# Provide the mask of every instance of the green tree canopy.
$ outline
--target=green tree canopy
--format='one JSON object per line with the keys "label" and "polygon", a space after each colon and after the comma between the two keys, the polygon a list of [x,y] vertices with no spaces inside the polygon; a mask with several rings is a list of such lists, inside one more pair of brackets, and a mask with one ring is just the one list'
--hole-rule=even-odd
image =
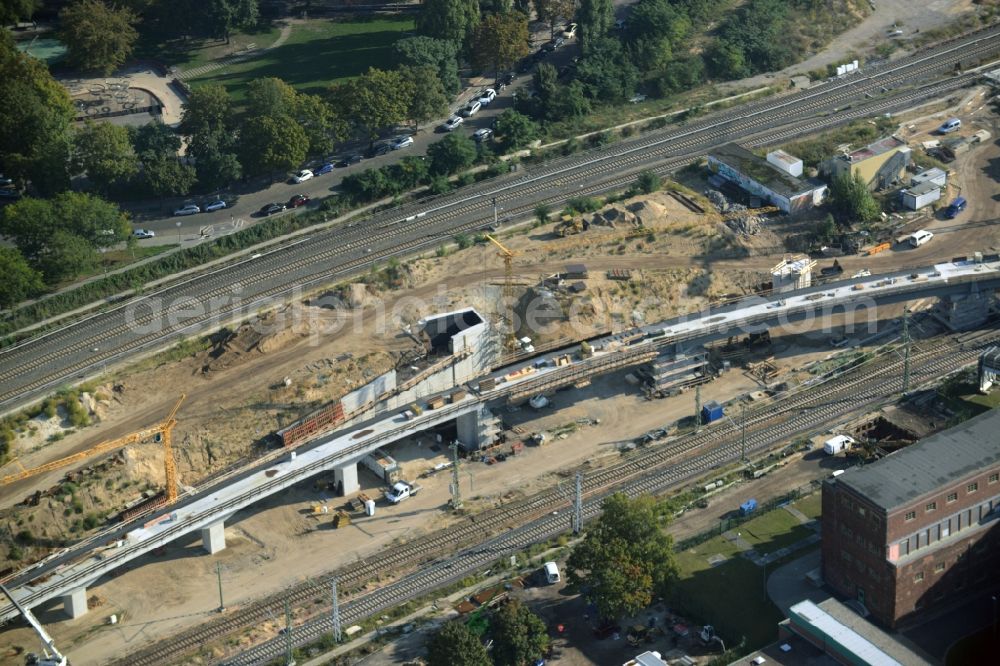
{"label": "green tree canopy", "polygon": [[556,26],[560,19],[569,20],[573,16],[576,4],[575,0],[533,0],[532,4],[534,5],[537,17],[541,21],[549,25],[550,29],[550,36],[555,37]]}
{"label": "green tree canopy", "polygon": [[479,69],[492,72],[498,76],[500,71],[511,67],[528,53],[529,38],[527,17],[519,12],[510,12],[505,14],[492,14],[483,19],[475,29],[470,47],[472,63]]}
{"label": "green tree canopy", "polygon": [[417,32],[421,35],[434,38],[448,40],[460,45],[464,43],[466,39],[479,22],[480,18],[479,4],[478,0],[425,0],[416,20]]}
{"label": "green tree canopy", "polygon": [[663,531],[663,525],[658,518],[655,499],[646,495],[632,501],[619,492],[604,501],[601,517],[587,529],[583,542],[575,547],[567,563],[569,581],[573,584],[586,584],[588,600],[596,605],[603,618],[614,619],[637,613],[651,604],[656,595],[665,593],[677,576],[671,537]]}
{"label": "green tree canopy", "polygon": [[230,96],[223,86],[216,84],[207,84],[194,88],[189,96],[188,101],[184,104],[179,129],[182,135],[190,137],[200,134],[231,131],[236,126],[236,120]]}
{"label": "green tree canopy", "polygon": [[247,85],[246,98],[247,115],[252,116],[269,116],[290,115],[294,114],[298,95],[294,88],[281,79],[273,77],[266,77],[253,80]]}
{"label": "green tree canopy", "polygon": [[290,171],[299,167],[305,159],[309,144],[305,130],[286,114],[277,116],[254,116],[247,119],[240,130],[240,162],[250,175],[272,174],[281,171]]}
{"label": "green tree canopy", "polygon": [[133,147],[129,131],[126,127],[105,123],[88,122],[78,130],[74,139],[74,164],[87,175],[88,180],[100,191],[107,193],[113,186],[125,182],[138,172],[138,160]]}
{"label": "green tree canopy", "polygon": [[400,69],[401,76],[413,84],[413,95],[409,102],[408,115],[417,127],[422,123],[441,117],[448,112],[449,99],[444,90],[436,70],[432,67],[426,66],[418,67],[404,67]]}
{"label": "green tree canopy", "polygon": [[587,93],[590,97],[610,102],[622,101],[635,92],[639,77],[638,72],[628,57],[619,40],[610,38],[603,38],[592,41],[590,47],[579,61],[577,69],[577,78],[584,86]]}
{"label": "green tree canopy", "polygon": [[831,204],[837,216],[842,220],[850,222],[871,222],[876,220],[880,217],[882,212],[880,206],[871,193],[859,172],[855,172],[853,177],[847,173],[842,173],[834,178],[830,188]]}
{"label": "green tree canopy", "polygon": [[229,43],[231,32],[236,29],[251,27],[256,24],[259,14],[258,0],[203,0],[199,3],[207,19],[204,23],[211,35],[218,38],[224,38]]}
{"label": "green tree canopy", "polygon": [[46,66],[40,61],[17,50],[8,32],[0,29],[0,172],[24,185],[30,181],[41,194],[52,194],[69,186],[67,166],[69,159],[70,136],[69,127],[75,113],[67,91],[51,77]]}
{"label": "green tree canopy", "polygon": [[614,24],[614,9],[612,0],[580,0],[576,16],[579,27],[579,39],[581,50],[586,51],[593,42],[607,35]]}
{"label": "green tree canopy", "polygon": [[4,280],[0,281],[0,308],[9,308],[16,304],[41,292],[44,287],[41,274],[29,265],[19,251],[13,248],[0,246],[0,271],[4,276]]}
{"label": "green tree canopy", "polygon": [[492,655],[495,666],[530,666],[545,655],[549,642],[549,637],[545,625],[542,620],[518,600],[514,599],[505,605],[494,615],[491,629],[494,640]]}
{"label": "green tree canopy", "polygon": [[4,26],[15,23],[19,21],[29,19],[37,9],[39,4],[39,0],[2,0],[0,3],[0,25]]}
{"label": "green tree canopy", "polygon": [[190,192],[196,180],[196,172],[192,166],[182,163],[177,156],[181,146],[181,140],[171,129],[160,123],[151,123],[132,130],[132,143],[141,166],[140,170],[141,182],[150,195],[157,197],[182,196]]}
{"label": "green tree canopy", "polygon": [[538,135],[538,125],[527,116],[509,108],[499,115],[497,119],[495,131],[502,142],[503,147],[508,150],[522,148],[536,139]]}
{"label": "green tree canopy", "polygon": [[138,14],[125,7],[113,7],[97,0],[78,0],[60,11],[60,38],[67,47],[67,61],[73,66],[86,71],[97,71],[107,75],[119,67],[131,56],[138,34],[134,26],[138,23]]}
{"label": "green tree canopy", "polygon": [[371,68],[360,77],[336,85],[331,90],[331,102],[340,116],[353,122],[373,143],[382,128],[394,125],[406,120],[413,91],[412,83],[406,80],[399,71],[388,71]]}
{"label": "green tree canopy", "polygon": [[430,171],[435,174],[453,174],[472,165],[477,155],[475,143],[465,134],[451,133],[440,141],[430,144],[427,149],[427,156],[431,161]]}
{"label": "green tree canopy", "polygon": [[452,95],[458,92],[460,88],[460,81],[458,73],[458,56],[459,44],[454,41],[423,36],[416,36],[398,40],[393,46],[395,58],[401,65],[418,67],[423,66],[429,66],[435,68],[439,79],[446,93]]}
{"label": "green tree canopy", "polygon": [[427,658],[429,666],[493,666],[486,650],[479,638],[469,630],[465,623],[460,621],[452,621],[445,623],[429,642]]}
{"label": "green tree canopy", "polygon": [[241,178],[243,174],[243,168],[231,141],[223,135],[217,134],[196,135],[198,141],[191,144],[188,153],[195,158],[195,168],[198,183],[204,190],[217,190]]}
{"label": "green tree canopy", "polygon": [[213,84],[195,87],[184,106],[179,130],[189,141],[188,155],[194,158],[198,181],[205,190],[215,190],[240,178],[244,172],[236,153],[235,136],[236,118],[228,92],[222,86]]}

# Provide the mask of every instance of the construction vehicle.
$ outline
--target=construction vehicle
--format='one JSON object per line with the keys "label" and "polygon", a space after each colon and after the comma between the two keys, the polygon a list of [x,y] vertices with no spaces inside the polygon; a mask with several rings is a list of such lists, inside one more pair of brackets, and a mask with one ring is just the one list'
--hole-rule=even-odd
{"label": "construction vehicle", "polygon": [[172,504],[177,498],[177,480],[175,463],[172,452],[172,431],[177,422],[175,418],[177,412],[187,395],[182,394],[165,420],[150,428],[144,429],[116,439],[101,443],[91,448],[61,459],[50,462],[35,468],[29,469],[0,478],[0,487],[47,472],[65,467],[95,455],[114,450],[152,438],[155,443],[162,443],[164,451],[165,480],[167,502]]}
{"label": "construction vehicle", "polygon": [[519,344],[514,326],[514,310],[515,296],[514,291],[512,261],[515,254],[491,235],[487,234],[484,236],[499,249],[499,256],[503,259],[505,272],[502,296],[502,315],[505,320],[505,331],[503,341],[503,352],[509,355],[517,352]]}
{"label": "construction vehicle", "polygon": [[61,654],[56,647],[53,640],[30,611],[19,603],[5,586],[0,585],[1,590],[35,631],[42,643],[43,656],[30,653],[26,655],[26,666],[70,666],[67,657]]}
{"label": "construction vehicle", "polygon": [[590,228],[590,223],[581,216],[568,214],[563,214],[560,219],[558,226],[556,227],[556,231],[560,236],[564,237],[581,233]]}

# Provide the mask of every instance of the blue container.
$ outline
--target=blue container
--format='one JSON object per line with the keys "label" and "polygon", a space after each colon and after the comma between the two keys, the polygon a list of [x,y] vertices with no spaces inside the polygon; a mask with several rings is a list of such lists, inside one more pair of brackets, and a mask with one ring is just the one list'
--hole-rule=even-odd
{"label": "blue container", "polygon": [[750,499],[740,505],[740,515],[745,516],[755,511],[757,507],[757,503],[756,499]]}
{"label": "blue container", "polygon": [[711,401],[703,405],[701,412],[702,422],[704,424],[711,423],[721,418],[724,414],[723,408],[717,401]]}

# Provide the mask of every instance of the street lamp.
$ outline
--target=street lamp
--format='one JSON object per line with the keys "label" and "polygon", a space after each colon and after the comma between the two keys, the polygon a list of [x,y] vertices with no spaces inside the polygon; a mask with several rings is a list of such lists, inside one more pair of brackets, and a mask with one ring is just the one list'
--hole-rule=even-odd
{"label": "street lamp", "polygon": [[177,230],[177,241],[180,246],[180,238],[182,222],[177,220],[176,224]]}

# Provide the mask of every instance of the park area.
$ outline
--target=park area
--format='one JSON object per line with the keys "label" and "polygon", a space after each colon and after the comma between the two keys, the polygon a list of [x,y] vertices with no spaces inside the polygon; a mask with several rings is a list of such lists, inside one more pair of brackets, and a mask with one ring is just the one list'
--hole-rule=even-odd
{"label": "park area", "polygon": [[[192,86],[208,83],[224,85],[238,103],[243,99],[247,84],[252,80],[268,77],[281,78],[302,93],[321,93],[333,83],[360,75],[370,67],[393,69],[392,45],[398,40],[409,35],[414,26],[412,18],[398,17],[359,18],[338,17],[333,19],[290,20],[279,31],[268,31],[256,35],[236,37],[243,46],[262,50],[247,59],[226,63],[220,68],[201,67],[208,64],[204,52],[180,65],[181,69],[192,73],[184,78]],[[219,52],[218,57],[225,58],[226,52]]]}

